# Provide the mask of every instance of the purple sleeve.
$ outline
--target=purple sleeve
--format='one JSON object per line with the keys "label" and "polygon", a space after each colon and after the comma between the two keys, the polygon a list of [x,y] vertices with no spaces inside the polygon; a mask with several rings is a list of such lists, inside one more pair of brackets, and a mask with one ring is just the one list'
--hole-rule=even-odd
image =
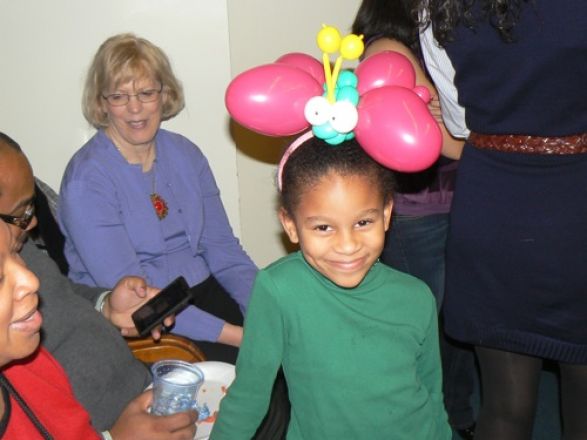
{"label": "purple sleeve", "polygon": [[[71,258],[78,258],[91,276],[95,285],[112,288],[122,276],[133,275],[146,277],[127,232],[125,226],[120,217],[115,194],[115,188],[110,187],[109,179],[104,176],[100,176],[97,171],[88,169],[83,181],[77,180],[64,181],[61,190],[59,209],[60,224],[71,243],[65,249],[66,256],[71,262]],[[76,249],[73,255],[71,248]]]}
{"label": "purple sleeve", "polygon": [[199,244],[204,251],[204,256],[213,275],[239,305],[242,312],[245,313],[251,293],[254,280],[257,271],[257,267],[243,249],[232,230],[220,198],[219,192],[210,168],[206,162],[200,173],[199,178],[202,191],[204,211],[204,225]]}

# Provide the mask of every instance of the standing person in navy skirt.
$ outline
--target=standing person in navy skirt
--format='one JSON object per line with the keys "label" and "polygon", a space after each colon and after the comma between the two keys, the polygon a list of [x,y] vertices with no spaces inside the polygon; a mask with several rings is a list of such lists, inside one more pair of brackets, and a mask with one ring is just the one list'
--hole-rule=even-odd
{"label": "standing person in navy skirt", "polygon": [[[439,95],[425,68],[418,36],[418,19],[410,13],[413,2],[409,0],[362,0],[352,26],[352,33],[363,34],[365,43],[365,58],[380,52],[389,50],[401,53],[411,61],[416,74],[416,83],[427,87],[433,96],[429,108],[436,117],[443,134],[442,157],[428,169],[415,173],[395,173],[398,189],[394,197],[394,209],[391,226],[387,232],[381,259],[385,264],[423,280],[430,288],[435,297],[438,310],[442,307],[445,279],[445,249],[457,162],[463,147],[463,141],[452,136],[444,126],[444,107],[440,115]],[[473,394],[475,369],[473,351],[447,340],[441,327],[440,331],[444,402],[451,426],[464,439],[473,439],[475,419],[471,399]]]}
{"label": "standing person in navy skirt", "polygon": [[460,161],[452,209],[447,252],[447,281],[444,307],[446,330],[452,338],[475,345],[481,371],[483,396],[475,439],[531,440],[541,367],[544,359],[556,361],[560,367],[564,439],[587,439],[587,327],[584,320],[587,315],[584,267],[587,259],[587,89],[583,86],[587,75],[587,3],[582,0],[555,2],[536,0],[532,2],[485,0],[466,2],[459,0],[421,2],[420,8],[428,7],[435,38],[444,46],[455,68],[459,102],[465,108],[467,126],[472,130]]}

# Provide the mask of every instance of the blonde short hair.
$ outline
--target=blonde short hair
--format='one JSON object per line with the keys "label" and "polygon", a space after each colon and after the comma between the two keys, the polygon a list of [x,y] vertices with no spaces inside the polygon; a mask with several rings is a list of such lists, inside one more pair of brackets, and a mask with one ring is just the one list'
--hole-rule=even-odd
{"label": "blonde short hair", "polygon": [[113,36],[104,41],[95,55],[87,75],[82,100],[82,110],[85,117],[94,127],[99,128],[107,127],[109,123],[107,115],[103,110],[102,103],[102,95],[109,89],[129,81],[147,78],[152,78],[160,82],[166,95],[162,108],[162,120],[170,119],[179,113],[184,107],[184,99],[183,90],[180,82],[174,75],[168,58],[162,50],[147,40],[128,33]]}

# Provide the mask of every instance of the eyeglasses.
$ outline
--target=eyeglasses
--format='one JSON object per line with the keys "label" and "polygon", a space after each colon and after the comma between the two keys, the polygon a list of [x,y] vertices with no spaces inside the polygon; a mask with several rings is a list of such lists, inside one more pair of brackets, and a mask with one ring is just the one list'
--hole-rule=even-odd
{"label": "eyeglasses", "polygon": [[163,89],[163,85],[161,85],[160,89],[149,89],[143,90],[136,94],[118,93],[111,94],[106,96],[102,95],[102,98],[106,100],[110,105],[115,106],[121,106],[126,105],[130,101],[130,97],[136,97],[142,103],[147,103],[155,101],[159,98],[159,96]]}
{"label": "eyeglasses", "polygon": [[33,203],[27,207],[25,212],[22,216],[18,217],[2,214],[0,214],[0,219],[6,223],[14,225],[24,230],[26,230],[30,224],[35,214],[35,208]]}

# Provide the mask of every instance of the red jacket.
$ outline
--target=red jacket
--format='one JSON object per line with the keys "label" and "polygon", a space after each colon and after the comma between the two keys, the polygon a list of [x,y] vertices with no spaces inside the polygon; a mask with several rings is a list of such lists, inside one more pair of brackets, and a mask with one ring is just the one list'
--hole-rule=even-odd
{"label": "red jacket", "polygon": [[[89,415],[76,399],[65,372],[53,357],[45,349],[41,348],[31,356],[23,360],[13,362],[3,368],[2,372],[42,424],[55,439],[62,440],[96,440],[101,438],[92,427]],[[11,395],[10,400],[11,410],[7,428],[2,437],[3,440],[35,440],[43,438],[20,406]]]}

